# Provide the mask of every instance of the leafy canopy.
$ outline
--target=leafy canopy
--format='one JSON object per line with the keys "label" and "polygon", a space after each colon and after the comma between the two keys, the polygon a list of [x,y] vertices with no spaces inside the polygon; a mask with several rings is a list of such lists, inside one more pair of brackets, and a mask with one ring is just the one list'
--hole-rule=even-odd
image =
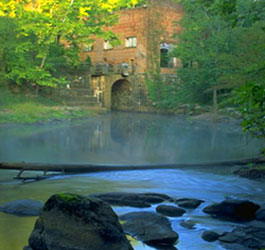
{"label": "leafy canopy", "polygon": [[[55,86],[64,80],[61,78],[55,78],[52,72],[57,63],[67,64],[77,67],[80,63],[79,54],[80,50],[79,45],[83,43],[91,44],[93,36],[103,37],[107,39],[116,39],[116,35],[105,28],[112,25],[117,21],[117,15],[112,13],[122,8],[128,8],[134,5],[138,4],[139,0],[37,0],[22,0],[12,1],[2,0],[0,3],[0,34],[1,46],[0,55],[2,63],[1,67],[2,77],[6,78],[19,84],[29,83],[38,85]],[[57,57],[53,57],[55,52]]]}

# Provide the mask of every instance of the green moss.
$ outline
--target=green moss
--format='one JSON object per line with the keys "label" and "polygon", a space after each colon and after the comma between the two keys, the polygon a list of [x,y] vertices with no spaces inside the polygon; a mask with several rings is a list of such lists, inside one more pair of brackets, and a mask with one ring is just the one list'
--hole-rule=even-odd
{"label": "green moss", "polygon": [[80,199],[82,198],[78,195],[69,193],[60,193],[56,195],[56,199],[57,198],[62,201],[67,202],[74,202],[82,200]]}

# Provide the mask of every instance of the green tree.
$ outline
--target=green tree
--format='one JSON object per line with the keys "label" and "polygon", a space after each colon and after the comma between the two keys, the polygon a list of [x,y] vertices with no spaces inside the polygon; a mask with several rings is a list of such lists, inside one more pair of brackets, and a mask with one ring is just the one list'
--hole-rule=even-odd
{"label": "green tree", "polygon": [[[12,1],[0,1],[0,15],[3,22],[11,22],[14,24],[13,28],[0,26],[0,34],[15,32],[14,47],[12,52],[7,48],[8,40],[1,45],[1,56],[5,56],[0,60],[5,62],[5,67],[1,69],[4,77],[19,84],[28,83],[35,85],[55,86],[60,83],[63,79],[54,77],[51,70],[54,66],[54,50],[59,57],[61,63],[68,63],[77,66],[80,64],[79,55],[80,50],[79,45],[83,43],[91,43],[93,36],[103,37],[107,39],[117,39],[116,35],[105,28],[112,25],[117,21],[117,15],[112,13],[121,8],[129,7],[137,4],[138,0],[63,0],[59,1],[55,0],[39,0],[35,1],[29,0]],[[4,35],[0,39],[4,40]],[[13,56],[7,56],[8,54]]]}
{"label": "green tree", "polygon": [[182,0],[186,10],[186,14],[181,23],[184,29],[183,33],[178,36],[179,40],[179,44],[175,51],[175,55],[182,59],[183,67],[179,68],[177,73],[180,80],[180,85],[175,95],[175,101],[207,103],[209,100],[208,90],[214,89],[214,100],[216,100],[216,92],[224,92],[229,93],[241,114],[243,119],[242,125],[244,130],[257,137],[265,138],[265,110],[264,106],[265,94],[265,66],[264,62],[265,54],[265,2],[252,0],[210,0],[204,1],[200,0],[190,1]]}
{"label": "green tree", "polygon": [[237,84],[238,88],[235,88],[233,99],[238,108],[241,113],[243,120],[242,125],[245,131],[250,132],[253,136],[263,138],[265,139],[265,68],[265,64],[264,60],[265,56],[265,33],[264,29],[265,25],[265,21],[258,21],[250,27],[243,27],[238,29],[238,45],[233,55],[228,56],[228,61],[231,66],[232,75],[225,76],[230,80]]}
{"label": "green tree", "polygon": [[216,15],[216,9],[212,7],[217,3],[214,1],[209,1],[203,4],[198,1],[197,2],[183,1],[187,13],[181,21],[181,25],[184,27],[183,32],[177,35],[179,42],[173,54],[175,56],[181,59],[183,66],[176,71],[180,82],[178,88],[179,89],[175,99],[176,103],[183,102],[208,103],[212,102],[214,107],[217,108],[217,96],[218,92],[222,92],[226,87],[222,77],[225,73],[226,68],[222,67],[224,63],[223,55],[232,51],[234,47],[234,40],[232,35],[232,29],[221,15]]}

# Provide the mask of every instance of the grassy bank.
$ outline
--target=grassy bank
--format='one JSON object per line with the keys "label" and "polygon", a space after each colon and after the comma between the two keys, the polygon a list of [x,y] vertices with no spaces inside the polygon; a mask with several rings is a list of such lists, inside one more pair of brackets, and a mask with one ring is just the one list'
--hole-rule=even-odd
{"label": "grassy bank", "polygon": [[73,119],[84,118],[93,115],[95,112],[88,108],[84,107],[67,107],[43,97],[36,96],[31,93],[14,93],[4,85],[0,87],[0,124],[17,123],[21,123],[25,124],[29,123],[46,122],[57,120],[68,120]]}

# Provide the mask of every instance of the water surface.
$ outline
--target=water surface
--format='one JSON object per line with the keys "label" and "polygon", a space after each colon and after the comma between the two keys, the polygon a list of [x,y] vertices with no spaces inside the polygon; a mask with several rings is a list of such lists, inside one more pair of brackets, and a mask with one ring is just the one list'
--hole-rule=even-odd
{"label": "water surface", "polygon": [[56,123],[47,125],[38,125],[4,126],[0,127],[0,161],[16,161],[54,163],[97,163],[120,164],[165,163],[200,162],[239,159],[253,157],[259,154],[260,142],[256,140],[251,140],[241,133],[241,128],[232,121],[228,121],[220,123],[197,120],[193,121],[177,116],[125,113],[111,113],[103,116],[93,117],[86,120],[75,122]]}
{"label": "water surface", "polygon": [[[0,161],[16,161],[54,163],[96,163],[121,164],[204,162],[250,158],[258,155],[262,142],[255,140],[251,140],[242,134],[240,129],[235,122],[228,122],[219,123],[187,120],[182,117],[141,114],[114,113],[103,116],[93,117],[82,121],[42,125],[0,126]],[[14,171],[0,170],[0,205],[12,200],[23,199],[32,199],[45,201],[53,194],[59,192],[71,192],[81,194],[89,194],[97,192],[111,192],[115,191],[134,192],[156,192],[165,193],[176,198],[196,198],[206,200],[197,210],[189,210],[181,218],[171,218],[173,229],[179,233],[180,239],[176,247],[180,250],[221,249],[217,243],[207,243],[201,239],[201,233],[208,228],[220,232],[231,229],[235,224],[212,219],[201,211],[204,207],[214,202],[219,202],[228,197],[251,200],[260,204],[264,202],[265,183],[252,181],[231,175],[231,168],[212,167],[166,170],[152,170],[96,173],[79,175],[59,176],[45,181],[23,184],[12,179],[18,173]],[[0,250],[20,250],[27,244],[27,240],[33,227],[36,217],[20,217],[0,213]],[[142,210],[155,211],[155,205],[147,209],[140,209],[125,207],[114,207],[115,211],[120,214],[132,211]],[[196,228],[192,230],[185,229],[179,226],[180,220],[192,219],[196,224]],[[148,250],[152,248],[139,243],[133,246],[135,250]]]}

